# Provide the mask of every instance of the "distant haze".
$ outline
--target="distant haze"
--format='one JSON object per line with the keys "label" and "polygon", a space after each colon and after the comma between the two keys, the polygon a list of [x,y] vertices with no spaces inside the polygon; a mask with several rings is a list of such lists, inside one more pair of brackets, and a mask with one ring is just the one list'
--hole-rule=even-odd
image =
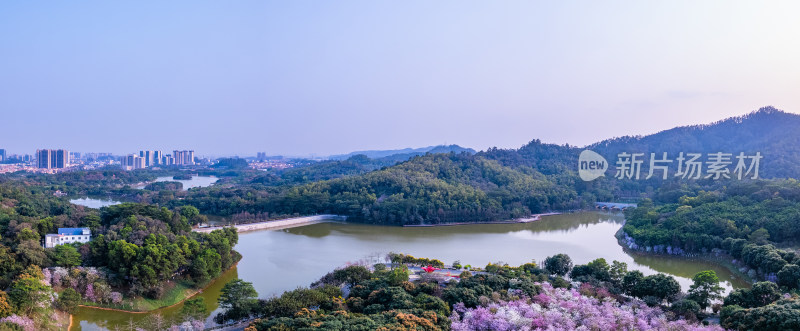
{"label": "distant haze", "polygon": [[198,155],[253,155],[260,150],[270,155],[331,155],[355,151],[456,144],[480,150],[490,147],[516,148],[537,137],[546,142],[583,145],[615,136],[651,133],[676,126],[710,122],[771,105],[790,112],[800,112],[800,2],[710,1],[617,2],[451,1],[262,1],[38,2],[0,2],[0,147],[11,153],[32,153],[38,148],[66,148],[73,151],[127,153],[145,149],[194,149]]}

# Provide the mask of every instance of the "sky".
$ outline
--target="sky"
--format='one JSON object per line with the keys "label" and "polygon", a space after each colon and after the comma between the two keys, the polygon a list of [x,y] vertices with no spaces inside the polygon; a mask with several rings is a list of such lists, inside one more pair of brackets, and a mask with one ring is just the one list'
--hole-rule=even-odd
{"label": "sky", "polygon": [[37,148],[64,148],[78,152],[132,153],[141,150],[194,149],[199,156],[256,155],[322,156],[360,150],[456,144],[481,150],[491,147],[517,148],[534,139],[561,144],[582,145],[617,136],[653,133],[681,125],[707,123],[770,106],[800,114],[800,2],[748,1],[195,1],[5,1],[0,4],[0,146],[10,153],[33,154]]}

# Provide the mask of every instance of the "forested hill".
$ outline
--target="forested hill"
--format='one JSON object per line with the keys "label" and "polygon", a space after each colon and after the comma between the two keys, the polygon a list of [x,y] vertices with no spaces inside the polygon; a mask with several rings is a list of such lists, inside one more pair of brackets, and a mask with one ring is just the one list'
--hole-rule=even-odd
{"label": "forested hill", "polygon": [[619,152],[648,152],[646,164],[649,160],[649,153],[660,153],[667,152],[671,159],[681,152],[715,153],[720,152],[737,155],[741,152],[750,155],[760,152],[763,156],[760,167],[760,177],[765,178],[800,178],[800,115],[787,113],[772,107],[765,107],[743,116],[733,117],[709,124],[678,127],[647,136],[626,136],[602,141],[586,147],[601,154],[613,163]]}
{"label": "forested hill", "polygon": [[416,156],[427,154],[450,153],[463,153],[474,154],[475,150],[455,145],[441,145],[415,149],[355,152],[346,155],[332,156],[330,160],[309,163],[301,166],[265,173],[250,179],[251,183],[268,186],[297,185],[316,181],[333,179],[348,176],[358,175],[406,161]]}
{"label": "forested hill", "polygon": [[[497,160],[504,165],[514,167],[521,166],[530,167],[545,174],[554,174],[569,170],[576,171],[578,156],[583,149],[590,149],[604,156],[610,163],[606,176],[614,176],[615,164],[618,153],[645,153],[643,169],[647,170],[651,153],[656,153],[660,159],[662,152],[668,152],[668,158],[674,160],[680,152],[689,153],[702,153],[706,162],[706,154],[719,152],[732,154],[733,169],[737,161],[735,156],[742,152],[749,156],[759,152],[762,156],[759,174],[761,178],[800,178],[800,115],[783,112],[772,107],[765,107],[746,115],[733,117],[709,124],[679,127],[644,136],[627,136],[609,139],[581,148],[576,146],[547,144],[535,140],[519,149],[501,149],[493,148],[477,154],[484,157]],[[669,169],[675,171],[675,165]]]}
{"label": "forested hill", "polygon": [[[596,201],[609,201],[622,198],[651,197],[654,190],[664,186],[675,187],[670,192],[680,195],[690,193],[688,188],[707,189],[727,185],[725,181],[676,179],[672,176],[666,182],[656,178],[645,180],[650,152],[667,152],[673,160],[679,152],[704,154],[702,161],[707,161],[706,154],[719,152],[737,154],[744,151],[748,156],[760,151],[763,157],[760,172],[761,178],[778,177],[800,177],[800,116],[779,111],[773,108],[763,108],[748,115],[727,119],[712,124],[676,128],[648,136],[615,138],[588,146],[606,157],[610,164],[606,176],[591,182],[584,182],[577,175],[578,156],[583,149],[577,146],[546,144],[536,139],[518,149],[490,149],[474,154],[466,152],[458,153],[426,154],[392,165],[362,155],[339,161],[322,162],[313,166],[288,170],[280,175],[268,174],[258,177],[247,185],[230,188],[220,187],[191,191],[184,201],[209,214],[266,213],[273,215],[332,213],[347,215],[353,221],[391,225],[494,221],[526,216],[532,213],[585,207]],[[646,152],[641,180],[619,180],[614,178],[616,158],[618,152]],[[677,167],[673,164],[668,170],[673,175]],[[264,185],[272,187],[271,191],[264,191]]]}
{"label": "forested hill", "polygon": [[427,154],[393,166],[362,174],[314,182],[287,188],[277,194],[260,194],[257,187],[213,187],[203,190],[194,190],[180,203],[188,203],[209,214],[266,213],[274,215],[329,213],[347,215],[351,221],[392,225],[495,221],[527,216],[532,213],[585,207],[582,203],[595,198],[581,199],[572,179],[562,179],[556,176],[546,176],[529,168],[517,170],[479,156],[466,153]]}

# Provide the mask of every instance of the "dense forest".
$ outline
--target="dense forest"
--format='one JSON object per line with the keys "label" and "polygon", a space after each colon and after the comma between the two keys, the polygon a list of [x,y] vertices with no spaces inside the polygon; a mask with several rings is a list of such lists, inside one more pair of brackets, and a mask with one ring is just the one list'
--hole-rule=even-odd
{"label": "dense forest", "polygon": [[694,196],[684,195],[675,202],[657,206],[645,200],[638,208],[626,212],[626,223],[623,228],[627,247],[660,253],[685,255],[695,253],[723,252],[736,261],[745,264],[749,277],[772,281],[791,289],[800,288],[800,257],[792,250],[780,249],[776,247],[796,247],[800,228],[800,182],[791,179],[782,181],[747,182],[720,188],[713,191],[700,191]]}
{"label": "dense forest", "polygon": [[[3,180],[0,186],[0,298],[0,318],[22,321],[40,330],[57,327],[51,316],[54,308],[70,312],[79,304],[132,309],[129,303],[140,298],[159,299],[167,292],[204,285],[239,260],[240,256],[233,248],[239,238],[234,229],[219,230],[209,233],[191,232],[191,226],[205,220],[195,207],[187,206],[172,209],[151,205],[128,203],[104,208],[100,210],[74,205],[55,195],[47,188],[30,186],[23,182]],[[93,237],[90,242],[59,245],[55,248],[43,248],[42,243],[45,235],[63,227],[89,227]],[[57,294],[59,300],[51,301],[51,294]]]}
{"label": "dense forest", "polygon": [[251,213],[265,212],[290,215],[295,214],[332,213],[346,215],[353,221],[380,224],[402,225],[407,224],[432,224],[453,222],[495,221],[527,216],[542,211],[582,208],[593,201],[582,201],[575,189],[555,183],[560,178],[551,178],[530,169],[525,172],[500,165],[498,162],[462,152],[462,154],[430,154],[417,157],[397,165],[359,175],[320,181],[290,187],[272,194],[268,191],[247,191],[248,187],[212,188],[192,192],[182,202],[196,207],[204,213],[225,215],[245,211]]}

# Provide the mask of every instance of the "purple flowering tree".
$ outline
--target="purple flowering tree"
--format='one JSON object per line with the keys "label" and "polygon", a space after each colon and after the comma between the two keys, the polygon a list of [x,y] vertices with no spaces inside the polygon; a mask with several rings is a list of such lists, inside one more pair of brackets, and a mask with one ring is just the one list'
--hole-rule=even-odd
{"label": "purple flowering tree", "polygon": [[20,316],[15,314],[10,316],[0,319],[0,323],[10,323],[15,324],[22,328],[25,331],[35,331],[36,327],[34,321],[28,317]]}
{"label": "purple flowering tree", "polygon": [[94,302],[96,301],[96,297],[94,291],[94,287],[91,283],[86,286],[86,290],[84,294],[84,296],[86,299],[91,301]]}
{"label": "purple flowering tree", "polygon": [[455,304],[451,318],[453,331],[492,330],[500,331],[545,329],[550,330],[573,330],[577,329],[598,330],[674,330],[678,331],[701,330],[724,330],[718,326],[704,326],[681,321],[668,321],[661,309],[649,307],[641,301],[636,300],[623,305],[610,297],[600,299],[583,295],[579,291],[559,288],[553,288],[549,283],[542,283],[543,292],[532,298],[505,302],[492,303],[474,308],[467,308],[462,304]]}

